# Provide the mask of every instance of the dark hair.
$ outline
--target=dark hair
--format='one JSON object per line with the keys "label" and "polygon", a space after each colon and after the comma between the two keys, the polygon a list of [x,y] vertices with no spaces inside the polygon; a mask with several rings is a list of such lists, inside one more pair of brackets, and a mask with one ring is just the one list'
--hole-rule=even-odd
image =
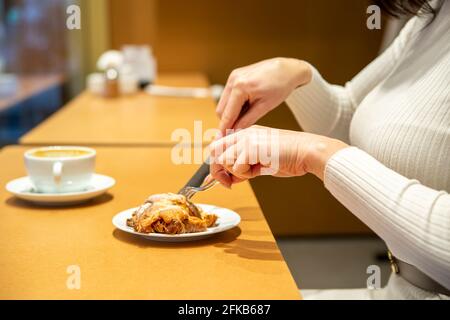
{"label": "dark hair", "polygon": [[[435,17],[439,10],[434,8],[430,4],[431,0],[374,0],[374,3],[380,7],[384,12],[396,18],[403,16],[416,15],[426,15],[430,14]],[[437,6],[438,9],[441,6]],[[442,3],[442,0],[439,1]]]}

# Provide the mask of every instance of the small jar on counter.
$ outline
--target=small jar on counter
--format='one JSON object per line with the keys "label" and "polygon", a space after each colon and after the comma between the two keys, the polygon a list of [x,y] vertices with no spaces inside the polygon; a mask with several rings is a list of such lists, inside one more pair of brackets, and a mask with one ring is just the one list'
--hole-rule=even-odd
{"label": "small jar on counter", "polygon": [[105,83],[104,96],[110,98],[114,98],[119,96],[119,72],[114,68],[107,68],[105,72]]}

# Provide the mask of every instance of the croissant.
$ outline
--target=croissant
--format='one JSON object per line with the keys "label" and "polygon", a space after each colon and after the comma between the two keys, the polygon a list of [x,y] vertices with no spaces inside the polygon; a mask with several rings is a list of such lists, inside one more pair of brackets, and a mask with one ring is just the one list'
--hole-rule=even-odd
{"label": "croissant", "polygon": [[142,233],[154,233],[175,234],[192,233],[206,231],[208,227],[214,226],[217,220],[216,215],[203,212],[202,209],[191,202],[182,195],[169,193],[159,194],[150,196],[132,215],[127,221],[127,225],[136,231]]}

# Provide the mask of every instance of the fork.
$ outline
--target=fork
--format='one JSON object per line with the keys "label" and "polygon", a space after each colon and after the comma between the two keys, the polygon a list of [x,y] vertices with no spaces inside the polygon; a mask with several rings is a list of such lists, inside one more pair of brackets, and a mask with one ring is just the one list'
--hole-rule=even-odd
{"label": "fork", "polygon": [[219,183],[218,182],[217,180],[213,180],[199,187],[190,186],[188,185],[184,187],[180,190],[178,194],[183,195],[189,200],[198,192],[205,191],[210,189]]}
{"label": "fork", "polygon": [[190,179],[185,185],[178,193],[185,196],[188,200],[194,196],[197,192],[202,191],[208,190],[216,184],[214,179],[211,181],[206,178],[210,176],[210,162],[209,157],[198,169]]}
{"label": "fork", "polygon": [[[198,192],[205,191],[209,189],[219,183],[215,180],[210,181],[205,184],[205,179],[210,176],[210,158],[208,158],[191,178],[188,182],[178,193],[185,196],[188,200],[194,196]],[[238,119],[242,117],[249,110],[250,106],[250,102],[246,101],[243,105],[240,112]]]}

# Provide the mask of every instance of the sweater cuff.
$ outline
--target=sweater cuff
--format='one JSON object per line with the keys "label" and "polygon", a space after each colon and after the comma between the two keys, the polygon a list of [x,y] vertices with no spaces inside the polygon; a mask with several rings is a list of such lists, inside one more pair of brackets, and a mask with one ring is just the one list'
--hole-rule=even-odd
{"label": "sweater cuff", "polygon": [[303,104],[316,104],[320,99],[327,100],[328,89],[327,88],[328,84],[323,78],[319,72],[315,67],[308,63],[308,65],[311,70],[312,75],[311,80],[308,84],[296,88],[286,100],[291,108],[295,108]]}
{"label": "sweater cuff", "polygon": [[333,86],[331,86],[325,81],[317,70],[311,65],[309,65],[312,71],[312,77],[309,83],[294,90],[286,100],[287,104],[294,115],[297,121],[305,131],[323,135],[327,135],[329,130],[334,126],[337,118],[335,113],[333,110],[329,110],[329,105],[337,105],[338,101],[334,101],[338,98],[333,91]]}
{"label": "sweater cuff", "polygon": [[[402,190],[406,184],[418,181],[410,180],[385,166],[377,160],[367,153],[355,147],[349,147],[339,151],[330,158],[326,165],[324,175],[324,183],[326,188],[333,193],[342,193],[343,186],[361,194],[366,193],[374,194],[387,189],[391,191],[396,190]],[[387,195],[392,196],[392,194]]]}

